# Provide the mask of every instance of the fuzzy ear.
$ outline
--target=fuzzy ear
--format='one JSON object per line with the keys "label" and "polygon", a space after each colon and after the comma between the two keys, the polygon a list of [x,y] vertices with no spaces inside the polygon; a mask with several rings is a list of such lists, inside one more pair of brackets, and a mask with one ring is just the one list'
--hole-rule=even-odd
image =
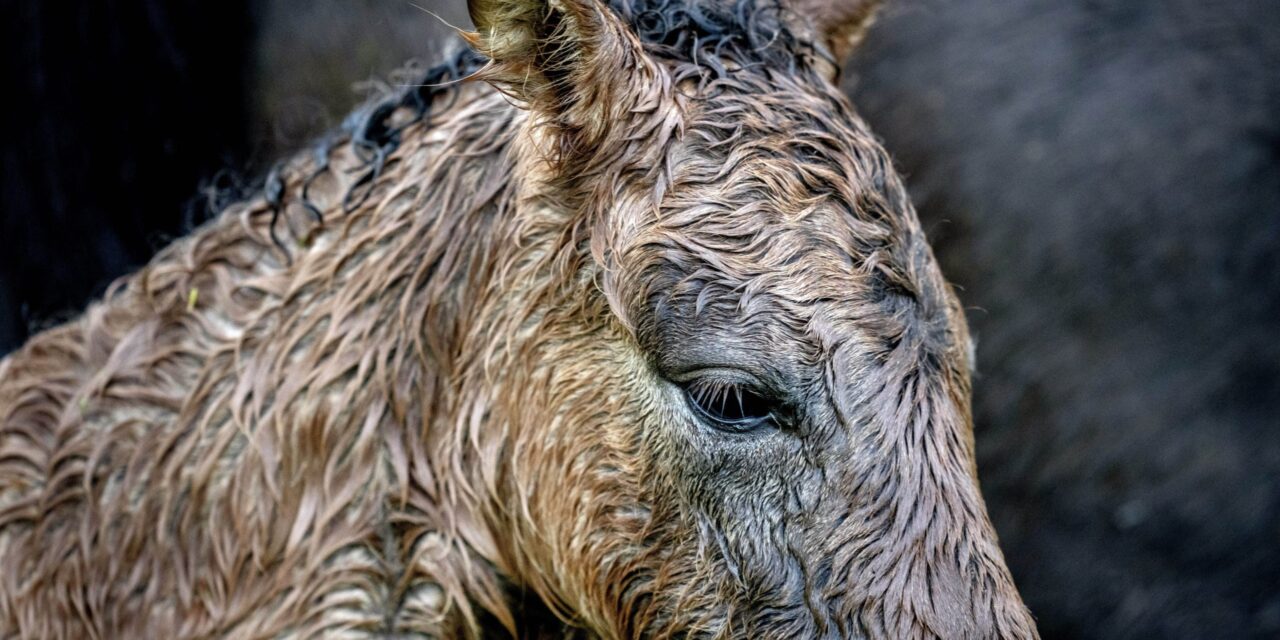
{"label": "fuzzy ear", "polygon": [[837,65],[842,64],[861,41],[867,29],[872,23],[881,4],[881,0],[791,0],[791,6],[796,13],[809,20],[814,29],[832,54]]}
{"label": "fuzzy ear", "polygon": [[632,32],[599,0],[468,0],[468,8],[477,32],[465,35],[474,47],[494,61],[479,75],[530,109],[548,117],[550,121],[590,138],[600,136],[609,125],[634,111],[656,78],[655,67]]}

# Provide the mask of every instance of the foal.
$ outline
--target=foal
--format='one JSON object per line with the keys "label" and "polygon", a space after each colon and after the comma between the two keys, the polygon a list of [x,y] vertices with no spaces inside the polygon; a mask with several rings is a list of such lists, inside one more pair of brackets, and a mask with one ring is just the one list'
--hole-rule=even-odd
{"label": "foal", "polygon": [[357,113],[342,132],[273,170],[261,191],[172,245],[75,320],[41,334],[0,364],[0,635],[28,637],[410,637],[1029,638],[1037,633],[1007,571],[977,487],[970,417],[969,341],[961,308],[941,275],[890,160],[831,82],[836,66],[870,20],[871,3],[801,0],[792,8],[764,0],[471,0],[472,44],[407,91]]}

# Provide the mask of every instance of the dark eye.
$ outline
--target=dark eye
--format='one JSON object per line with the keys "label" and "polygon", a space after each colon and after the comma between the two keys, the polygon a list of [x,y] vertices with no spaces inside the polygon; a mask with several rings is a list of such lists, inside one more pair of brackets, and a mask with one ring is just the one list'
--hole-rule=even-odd
{"label": "dark eye", "polygon": [[710,425],[720,430],[738,433],[750,431],[773,422],[772,402],[749,386],[740,383],[712,378],[698,378],[686,384],[684,388],[686,397],[694,412]]}

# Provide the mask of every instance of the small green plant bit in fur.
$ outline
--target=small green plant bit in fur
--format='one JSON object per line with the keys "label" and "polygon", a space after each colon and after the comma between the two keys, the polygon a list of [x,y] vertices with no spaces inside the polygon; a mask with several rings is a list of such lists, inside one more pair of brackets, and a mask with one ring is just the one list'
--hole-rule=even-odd
{"label": "small green plant bit in fur", "polygon": [[642,0],[473,0],[471,44],[403,93],[359,110],[341,131],[272,171],[262,190],[167,249],[76,320],[37,336],[0,367],[0,635],[33,638],[571,637],[640,638],[1031,638],[1037,633],[1005,566],[977,486],[970,420],[969,340],[960,306],[940,272],[888,157],[831,82],[838,61],[873,13],[868,3]]}

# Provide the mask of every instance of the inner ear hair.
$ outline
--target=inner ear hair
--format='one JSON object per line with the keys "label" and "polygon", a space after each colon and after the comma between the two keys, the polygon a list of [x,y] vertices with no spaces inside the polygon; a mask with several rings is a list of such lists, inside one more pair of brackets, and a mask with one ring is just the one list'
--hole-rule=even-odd
{"label": "inner ear hair", "polygon": [[469,0],[468,9],[478,31],[466,35],[469,42],[497,64],[545,72],[555,67],[565,67],[595,48],[605,26],[603,12],[608,10],[595,0]]}
{"label": "inner ear hair", "polygon": [[598,151],[608,131],[631,125],[625,123],[648,117],[657,108],[653,96],[661,88],[656,82],[659,72],[634,34],[602,0],[468,0],[477,32],[466,35],[478,51],[489,56],[492,62],[473,77],[489,83],[538,116],[535,121],[555,132],[555,157],[586,156]]}
{"label": "inner ear hair", "polygon": [[477,31],[469,39],[472,44],[495,61],[504,62],[528,58],[534,54],[539,40],[539,33],[552,7],[547,0],[468,0],[467,7]]}
{"label": "inner ear hair", "polygon": [[808,20],[816,37],[829,51],[837,68],[832,70],[833,78],[839,68],[862,41],[867,31],[874,21],[878,11],[882,4],[881,0],[790,0],[792,10],[801,17]]}
{"label": "inner ear hair", "polygon": [[571,88],[570,74],[589,63],[603,31],[604,9],[593,0],[469,0],[468,7],[477,31],[463,36],[478,50],[493,62],[475,77],[488,82],[527,107],[553,110],[568,97],[563,93]]}

